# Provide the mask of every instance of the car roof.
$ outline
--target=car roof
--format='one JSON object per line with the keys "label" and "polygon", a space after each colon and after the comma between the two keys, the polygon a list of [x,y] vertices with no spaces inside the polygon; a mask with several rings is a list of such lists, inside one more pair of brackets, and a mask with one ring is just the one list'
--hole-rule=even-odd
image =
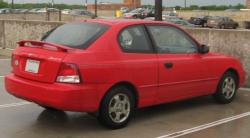
{"label": "car roof", "polygon": [[145,20],[135,19],[92,19],[88,20],[84,20],[84,22],[94,22],[98,23],[105,24],[112,26],[114,26],[124,24],[132,25],[135,24],[168,24],[168,23],[160,21]]}

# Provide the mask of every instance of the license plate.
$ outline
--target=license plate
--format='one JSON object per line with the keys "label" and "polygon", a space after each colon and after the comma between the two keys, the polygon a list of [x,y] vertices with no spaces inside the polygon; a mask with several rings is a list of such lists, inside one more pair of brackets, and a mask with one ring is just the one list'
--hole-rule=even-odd
{"label": "license plate", "polygon": [[25,70],[26,72],[35,73],[37,74],[39,70],[40,62],[40,61],[28,59],[26,62]]}

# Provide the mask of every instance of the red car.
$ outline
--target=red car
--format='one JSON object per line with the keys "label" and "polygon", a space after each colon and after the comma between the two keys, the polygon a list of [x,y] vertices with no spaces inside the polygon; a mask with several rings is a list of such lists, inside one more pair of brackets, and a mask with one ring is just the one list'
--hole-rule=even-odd
{"label": "red car", "polygon": [[46,108],[71,111],[95,113],[95,114],[102,124],[113,129],[121,128],[127,125],[131,116],[135,109],[160,104],[206,95],[213,95],[216,101],[220,103],[230,103],[235,97],[237,89],[242,86],[245,80],[245,73],[239,60],[231,57],[216,53],[210,53],[208,47],[200,44],[185,31],[174,25],[163,22],[139,20],[113,20],[97,19],[65,24],[52,30],[45,35],[41,41],[20,41],[17,49],[13,52],[12,59],[12,72],[5,77],[5,86],[8,92],[13,95],[22,99],[36,103],[41,106]]}

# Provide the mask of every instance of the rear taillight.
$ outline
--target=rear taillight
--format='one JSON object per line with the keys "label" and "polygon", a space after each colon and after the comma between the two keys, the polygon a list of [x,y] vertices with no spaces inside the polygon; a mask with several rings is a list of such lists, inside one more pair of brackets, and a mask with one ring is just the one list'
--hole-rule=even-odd
{"label": "rear taillight", "polygon": [[19,61],[14,54],[12,54],[11,59],[11,65],[13,69],[14,67],[19,65]]}
{"label": "rear taillight", "polygon": [[76,64],[68,63],[62,63],[61,67],[60,68],[59,72],[57,76],[57,80],[55,81],[62,83],[79,83],[81,82],[80,77],[78,66]]}

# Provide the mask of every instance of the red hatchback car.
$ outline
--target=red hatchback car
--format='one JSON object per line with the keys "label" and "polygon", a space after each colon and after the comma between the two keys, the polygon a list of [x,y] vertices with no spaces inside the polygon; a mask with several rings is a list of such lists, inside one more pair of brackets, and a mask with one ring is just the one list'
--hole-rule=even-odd
{"label": "red hatchback car", "polygon": [[13,95],[22,99],[36,103],[41,106],[47,108],[61,110],[94,113],[103,125],[114,129],[121,128],[127,125],[132,114],[135,109],[175,101],[206,95],[213,95],[216,101],[223,103],[230,103],[235,97],[237,89],[242,86],[245,80],[245,73],[239,60],[231,57],[216,53],[210,53],[208,47],[200,44],[185,31],[174,25],[163,22],[139,20],[111,20],[97,19],[71,23],[60,26],[50,31],[39,41],[25,40],[18,43],[19,45],[13,53],[12,58],[12,72],[5,77],[5,86],[8,92]]}

